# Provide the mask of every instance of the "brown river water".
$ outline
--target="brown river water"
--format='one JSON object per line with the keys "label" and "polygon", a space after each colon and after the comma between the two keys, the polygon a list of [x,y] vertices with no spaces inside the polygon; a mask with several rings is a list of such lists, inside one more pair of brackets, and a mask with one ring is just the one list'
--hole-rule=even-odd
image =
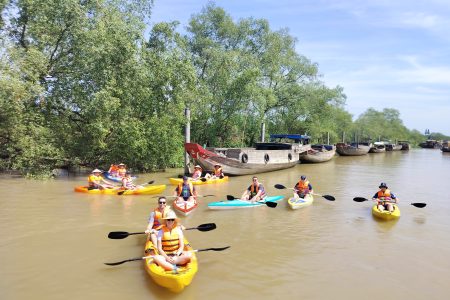
{"label": "brown river water", "polygon": [[[250,182],[251,176],[233,177],[228,183],[198,187],[200,195],[214,194],[218,197],[203,198],[197,211],[180,219],[187,228],[210,222],[217,223],[217,229],[209,232],[187,231],[186,235],[195,249],[228,246],[232,247],[222,252],[198,252],[199,270],[192,283],[180,294],[174,294],[154,284],[147,274],[141,260],[112,267],[102,264],[142,256],[145,236],[137,235],[121,240],[107,239],[109,231],[144,231],[150,210],[156,206],[157,199],[147,196],[90,195],[73,192],[74,187],[85,183],[86,177],[71,177],[42,182],[20,178],[0,177],[0,299],[96,299],[101,300],[132,299],[278,299],[295,297],[301,299],[415,299],[448,299],[450,295],[450,207],[449,186],[450,156],[438,150],[416,149],[408,152],[374,154],[358,157],[335,157],[332,161],[321,164],[301,164],[291,169],[257,175],[270,195],[292,196],[289,191],[274,189],[274,184],[278,183],[292,187],[302,174],[307,175],[316,193],[334,195],[337,201],[332,202],[316,196],[313,205],[299,210],[291,210],[284,200],[274,209],[264,206],[250,209],[215,211],[207,209],[207,203],[225,199],[227,194],[239,197]],[[400,200],[401,218],[397,221],[383,222],[373,218],[370,211],[372,203],[351,201],[356,196],[371,198],[380,182],[385,182]],[[144,182],[154,179],[156,184],[163,184],[182,171],[177,169],[163,173],[141,174],[137,181]],[[426,208],[411,207],[410,202],[427,202]],[[174,187],[169,185],[164,194],[171,195]]]}

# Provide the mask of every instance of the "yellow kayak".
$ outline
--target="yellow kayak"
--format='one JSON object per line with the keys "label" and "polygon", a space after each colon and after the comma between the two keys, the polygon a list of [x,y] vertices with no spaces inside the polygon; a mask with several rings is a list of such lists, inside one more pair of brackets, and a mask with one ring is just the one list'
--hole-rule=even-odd
{"label": "yellow kayak", "polygon": [[[190,284],[198,269],[198,264],[196,256],[194,252],[192,252],[191,260],[187,265],[178,266],[178,270],[177,273],[173,273],[173,271],[166,271],[161,267],[154,263],[152,258],[145,259],[145,268],[147,272],[150,276],[155,282],[157,284],[163,287],[167,288],[171,291],[177,293],[181,292],[184,288]],[[145,256],[155,254],[155,250],[152,243],[148,238],[145,247]],[[186,238],[184,240],[184,251],[193,250]]]}
{"label": "yellow kayak", "polygon": [[391,214],[388,210],[380,211],[378,208],[376,203],[372,208],[372,215],[376,217],[385,220],[391,220],[398,219],[400,216],[400,211],[397,205],[394,204],[394,210]]}
{"label": "yellow kayak", "polygon": [[121,195],[139,195],[158,194],[164,191],[166,187],[166,185],[152,185],[150,186],[146,186],[138,189],[132,190],[124,190],[118,187],[117,188],[107,189],[99,190],[101,189],[93,189],[89,190],[87,186],[78,186],[74,188],[74,191],[77,192],[93,194],[99,194],[116,195],[120,192]]}
{"label": "yellow kayak", "polygon": [[[194,185],[200,185],[217,183],[221,183],[225,182],[229,180],[229,177],[227,176],[222,177],[224,178],[214,178],[208,179],[205,181],[198,180],[194,180],[191,178],[189,178],[189,181]],[[183,183],[183,179],[179,178],[169,178],[170,184],[174,185],[178,185],[182,183]]]}
{"label": "yellow kayak", "polygon": [[310,193],[303,198],[295,198],[293,197],[288,200],[288,203],[292,209],[297,209],[302,208],[308,206],[312,204],[314,199],[312,194]]}

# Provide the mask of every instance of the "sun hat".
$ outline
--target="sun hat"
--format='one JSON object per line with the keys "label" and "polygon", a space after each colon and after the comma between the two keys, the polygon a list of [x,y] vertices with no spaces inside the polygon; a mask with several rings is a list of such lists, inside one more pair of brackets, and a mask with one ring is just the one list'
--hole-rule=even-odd
{"label": "sun hat", "polygon": [[215,167],[218,166],[220,167],[222,165],[216,164],[214,165]]}
{"label": "sun hat", "polygon": [[162,222],[165,224],[168,219],[174,219],[175,221],[174,220],[175,225],[178,225],[179,220],[176,215],[176,214],[173,210],[169,210],[165,215],[162,219],[161,217]]}
{"label": "sun hat", "polygon": [[94,173],[102,173],[102,171],[98,169],[95,169],[91,172]]}
{"label": "sun hat", "polygon": [[193,168],[198,168],[202,169],[200,165],[197,165]]}
{"label": "sun hat", "polygon": [[123,163],[121,163],[117,166],[125,166],[125,164]]}
{"label": "sun hat", "polygon": [[381,182],[379,188],[388,188],[386,183],[382,182],[382,184]]}

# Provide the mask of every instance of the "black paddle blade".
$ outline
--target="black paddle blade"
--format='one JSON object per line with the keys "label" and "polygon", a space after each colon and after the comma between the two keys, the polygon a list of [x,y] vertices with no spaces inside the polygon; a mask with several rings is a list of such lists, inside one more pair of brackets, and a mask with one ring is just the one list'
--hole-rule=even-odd
{"label": "black paddle blade", "polygon": [[426,206],[428,204],[424,203],[412,203],[410,204],[416,207],[421,208],[422,208]]}
{"label": "black paddle blade", "polygon": [[120,191],[116,194],[119,195],[123,195],[124,194],[126,190],[121,190],[123,191]]}
{"label": "black paddle blade", "polygon": [[264,203],[269,207],[274,208],[276,207],[278,203],[269,201]]}
{"label": "black paddle blade", "polygon": [[322,195],[322,197],[330,201],[335,201],[335,197],[330,195]]}
{"label": "black paddle blade", "polygon": [[275,184],[274,187],[278,189],[285,189],[287,188],[283,185],[279,184]]}
{"label": "black paddle blade", "polygon": [[225,246],[227,247],[216,248],[212,248],[198,249],[197,252],[210,251],[222,251],[227,249],[231,247],[229,246]]}
{"label": "black paddle blade", "polygon": [[147,182],[147,184],[153,184],[154,182],[154,180],[150,180],[152,181]]}
{"label": "black paddle blade", "polygon": [[117,231],[115,232],[111,232],[108,234],[108,238],[111,239],[123,239],[129,236],[129,234],[130,233],[121,231]]}
{"label": "black paddle blade", "polygon": [[361,202],[368,201],[368,199],[361,197],[357,197],[353,198],[353,201],[357,202]]}
{"label": "black paddle blade", "polygon": [[197,228],[199,231],[203,231],[203,232],[212,230],[216,229],[216,224],[214,223],[208,223],[206,224],[202,224],[197,227]]}
{"label": "black paddle blade", "polygon": [[226,196],[228,201],[229,199],[231,201],[232,200],[239,199],[231,195],[228,195]]}
{"label": "black paddle blade", "polygon": [[136,261],[144,259],[141,257],[137,257],[139,258],[134,258],[125,260],[118,262],[108,263],[104,263],[105,265],[114,266],[122,264],[126,262],[135,261]]}
{"label": "black paddle blade", "polygon": [[207,179],[203,177],[202,178],[201,176],[200,181],[205,182],[207,181]]}

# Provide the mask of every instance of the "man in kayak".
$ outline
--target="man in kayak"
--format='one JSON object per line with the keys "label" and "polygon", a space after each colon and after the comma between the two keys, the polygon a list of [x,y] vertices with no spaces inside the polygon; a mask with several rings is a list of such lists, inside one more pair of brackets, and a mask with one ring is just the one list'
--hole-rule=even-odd
{"label": "man in kayak", "polygon": [[162,218],[165,217],[170,209],[167,205],[167,201],[165,197],[159,197],[158,202],[158,206],[151,212],[147,228],[145,231],[146,234],[150,234],[151,241],[156,247],[157,243],[157,232],[161,229],[162,223]]}
{"label": "man in kayak", "polygon": [[179,225],[179,222],[174,211],[170,210],[165,216],[161,218],[162,225],[157,235],[157,243],[158,255],[154,256],[154,260],[156,263],[167,271],[172,271],[176,272],[177,268],[176,265],[183,265],[189,262],[191,258],[191,252],[184,252],[184,238],[182,229]]}
{"label": "man in kayak", "polygon": [[112,184],[111,186],[107,181],[105,181],[101,175],[102,171],[98,169],[94,169],[91,174],[88,178],[88,188],[89,190],[96,189],[100,189],[113,188]]}
{"label": "man in kayak", "polygon": [[259,183],[257,176],[253,176],[252,180],[252,184],[246,189],[241,197],[241,200],[246,201],[251,201],[252,203],[258,201],[263,200],[266,195],[264,187],[261,183]]}
{"label": "man in kayak", "polygon": [[195,187],[190,181],[189,183],[189,179],[187,176],[183,176],[183,183],[180,183],[176,188],[174,192],[174,196],[177,196],[176,200],[180,203],[184,201],[195,201],[195,196],[196,198],[197,194]]}
{"label": "man in kayak", "polygon": [[312,186],[306,178],[306,176],[302,175],[299,181],[294,187],[294,198],[298,199],[299,198],[304,198],[307,194],[312,193]]}
{"label": "man in kayak", "polygon": [[398,199],[393,193],[392,194],[388,188],[386,183],[382,182],[379,187],[381,189],[373,196],[372,200],[377,201],[378,209],[383,212],[386,208],[391,214],[394,210],[394,206],[393,203],[398,203]]}

